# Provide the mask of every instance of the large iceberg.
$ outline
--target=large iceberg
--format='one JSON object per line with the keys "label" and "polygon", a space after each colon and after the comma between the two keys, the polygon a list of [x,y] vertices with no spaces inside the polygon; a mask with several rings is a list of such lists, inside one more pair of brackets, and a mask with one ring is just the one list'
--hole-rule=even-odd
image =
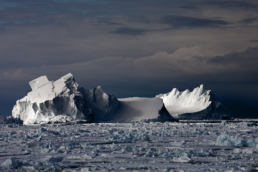
{"label": "large iceberg", "polygon": [[28,93],[25,97],[17,101],[13,109],[12,114],[13,117],[22,120],[24,124],[50,123],[57,122],[63,122],[79,120],[83,120],[86,122],[127,122],[147,120],[157,121],[164,121],[173,119],[165,109],[162,99],[158,98],[132,98],[118,99],[111,95],[105,93],[100,86],[93,89],[87,89],[78,86],[72,74],[70,73],[55,81],[49,81],[46,76],[42,76],[30,82],[29,81],[32,91]]}
{"label": "large iceberg", "polygon": [[13,109],[12,114],[13,118],[18,118],[22,120],[24,124],[46,123],[59,122],[63,122],[79,120],[83,120],[86,122],[101,121],[105,120],[110,119],[112,115],[115,111],[118,104],[118,100],[114,96],[104,93],[100,86],[93,89],[84,89],[83,87],[79,87],[71,73],[66,75],[55,81],[49,81],[46,76],[42,76],[30,82],[29,83],[31,87],[32,91],[28,93],[25,97],[17,101]]}
{"label": "large iceberg", "polygon": [[42,76],[34,80],[29,83],[32,89],[25,97],[17,101],[12,111],[12,115],[14,118],[18,118],[22,120],[24,124],[47,123],[53,121],[61,121],[59,120],[69,121],[77,119],[83,119],[88,121],[92,121],[93,119],[92,109],[83,101],[84,98],[77,83],[75,81],[73,75],[69,73],[66,75],[55,81],[49,81],[46,76]]}
{"label": "large iceberg", "polygon": [[165,107],[172,116],[177,119],[188,120],[193,120],[214,119],[218,119],[223,117],[227,117],[227,115],[225,115],[225,110],[221,103],[217,100],[216,96],[213,94],[211,90],[205,90],[201,84],[200,87],[195,88],[191,93],[188,89],[182,92],[181,92],[176,88],[172,89],[172,91],[166,94],[162,94],[155,96],[162,99]]}
{"label": "large iceberg", "polygon": [[175,87],[170,93],[165,94],[161,94],[153,98],[142,98],[138,97],[117,99],[117,98],[104,92],[100,86],[93,89],[87,89],[78,86],[72,74],[70,73],[55,81],[49,81],[46,76],[42,76],[30,82],[29,81],[32,91],[28,93],[25,97],[17,101],[12,112],[12,117],[22,120],[24,124],[48,123],[74,121],[78,120],[86,122],[122,122],[145,121],[172,121],[176,119],[219,119],[223,114],[223,109],[221,103],[216,98],[210,90],[204,90],[202,85],[191,92],[187,90],[183,92],[179,92]]}

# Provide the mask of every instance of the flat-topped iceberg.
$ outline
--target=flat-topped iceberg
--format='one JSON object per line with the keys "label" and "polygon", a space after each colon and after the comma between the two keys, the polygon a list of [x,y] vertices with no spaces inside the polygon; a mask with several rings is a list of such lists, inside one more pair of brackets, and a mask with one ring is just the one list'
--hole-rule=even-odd
{"label": "flat-topped iceberg", "polygon": [[201,84],[200,87],[195,88],[191,93],[188,89],[182,92],[181,92],[176,88],[172,89],[172,91],[166,94],[162,94],[155,96],[162,99],[165,107],[168,111],[174,118],[187,120],[190,119],[198,120],[205,119],[218,119],[224,116],[224,109],[222,105],[211,91],[212,90],[205,90]]}

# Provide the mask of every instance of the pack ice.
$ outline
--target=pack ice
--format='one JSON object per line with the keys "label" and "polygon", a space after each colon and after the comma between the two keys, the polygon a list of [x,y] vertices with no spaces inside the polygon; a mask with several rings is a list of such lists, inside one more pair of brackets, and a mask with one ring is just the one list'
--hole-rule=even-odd
{"label": "pack ice", "polygon": [[166,94],[162,94],[155,96],[160,98],[164,100],[163,101],[165,107],[168,111],[174,118],[186,120],[193,120],[214,119],[218,119],[222,117],[227,117],[227,115],[225,115],[225,110],[222,105],[217,99],[215,95],[210,91],[212,90],[205,90],[201,84],[200,87],[195,88],[191,93],[188,89],[182,92],[181,92],[176,88],[172,89],[172,91]]}

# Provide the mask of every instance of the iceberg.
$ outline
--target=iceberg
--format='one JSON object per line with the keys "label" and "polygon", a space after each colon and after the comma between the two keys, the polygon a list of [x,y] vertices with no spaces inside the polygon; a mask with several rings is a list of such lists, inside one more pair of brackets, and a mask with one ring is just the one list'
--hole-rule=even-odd
{"label": "iceberg", "polygon": [[201,86],[196,88],[191,92],[188,90],[181,92],[176,88],[172,89],[172,91],[166,94],[160,94],[156,96],[162,99],[165,107],[172,116],[177,119],[186,120],[193,120],[214,119],[218,119],[223,117],[227,117],[227,115],[225,115],[225,110],[222,105],[217,99],[215,95],[210,91],[212,90],[204,90],[203,85],[199,85]]}
{"label": "iceberg", "polygon": [[118,99],[115,97],[104,92],[100,86],[93,89],[86,89],[82,87],[79,87],[71,73],[66,75],[55,81],[49,81],[46,76],[42,76],[29,82],[32,90],[24,98],[17,100],[12,112],[12,116],[13,118],[22,120],[24,125],[33,124],[37,124],[65,122],[81,120],[85,122],[129,122],[146,120],[157,121],[163,121],[173,119],[165,109],[162,99],[158,98],[132,98]]}
{"label": "iceberg", "polygon": [[24,98],[17,100],[12,112],[12,117],[21,120],[25,125],[32,124],[54,123],[74,121],[93,122],[128,122],[143,121],[147,122],[156,121],[174,121],[177,119],[215,119],[220,118],[223,114],[223,108],[221,104],[210,90],[204,90],[202,85],[196,88],[191,92],[188,90],[181,92],[175,88],[170,92],[166,94],[160,94],[153,98],[139,97],[123,98],[117,99],[115,96],[105,93],[100,86],[93,89],[87,89],[78,86],[72,74],[68,72],[68,74],[55,81],[49,81],[45,75],[28,82],[32,90]]}
{"label": "iceberg", "polygon": [[25,124],[48,123],[52,121],[58,121],[63,118],[65,118],[65,121],[70,121],[78,119],[82,119],[88,121],[92,121],[94,117],[93,118],[92,109],[83,100],[84,98],[82,93],[72,74],[70,73],[66,75],[55,81],[49,81],[46,76],[42,76],[30,82],[29,83],[31,87],[32,91],[27,94],[23,99],[17,100],[15,105],[12,111],[12,115],[14,118],[18,118],[22,120],[24,125]]}

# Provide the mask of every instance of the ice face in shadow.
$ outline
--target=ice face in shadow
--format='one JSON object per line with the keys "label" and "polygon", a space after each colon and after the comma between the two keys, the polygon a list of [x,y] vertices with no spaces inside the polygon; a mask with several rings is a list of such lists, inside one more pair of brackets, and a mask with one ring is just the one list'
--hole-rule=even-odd
{"label": "ice face in shadow", "polygon": [[105,121],[111,119],[118,105],[118,99],[115,97],[111,95],[106,94],[102,89],[101,86],[99,86],[93,89],[86,89],[82,88],[81,90],[83,95],[86,102],[91,108],[93,112],[95,121]]}
{"label": "ice face in shadow", "polygon": [[73,75],[69,73],[66,75],[55,81],[48,81],[47,76],[40,77],[30,82],[30,85],[33,91],[29,92],[25,97],[17,101],[12,111],[12,117],[22,119],[24,124],[47,123],[53,121],[60,121],[61,119],[65,121],[69,121],[79,119],[83,119],[89,121],[93,121],[92,109],[88,106],[84,100],[83,94],[81,93],[77,83],[75,81]]}
{"label": "ice face in shadow", "polygon": [[188,90],[186,90],[182,92],[179,91],[175,88],[170,92],[166,94],[161,94],[156,96],[156,97],[160,97],[162,99],[165,106],[168,111],[174,118],[183,119],[197,119],[195,120],[204,119],[215,119],[219,118],[223,115],[225,110],[223,108],[221,104],[210,90],[204,90],[203,85],[199,85],[201,86],[196,88],[191,92]]}

